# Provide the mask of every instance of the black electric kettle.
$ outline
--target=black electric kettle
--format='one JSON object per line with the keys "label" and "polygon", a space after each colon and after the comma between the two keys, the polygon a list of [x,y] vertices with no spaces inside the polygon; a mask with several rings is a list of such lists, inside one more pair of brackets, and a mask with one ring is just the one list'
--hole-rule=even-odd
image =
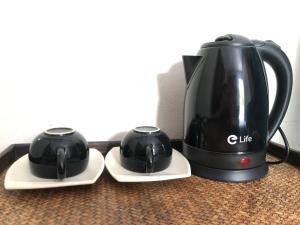
{"label": "black electric kettle", "polygon": [[[190,162],[193,174],[212,179],[227,181],[245,181],[257,179],[266,175],[268,171],[268,166],[266,162],[266,154],[267,144],[279,127],[287,110],[292,90],[292,70],[288,58],[278,45],[271,41],[264,41],[250,40],[242,36],[232,34],[219,37],[213,42],[203,44],[197,56],[183,56],[183,60],[187,83],[184,108],[184,133],[183,152]],[[277,91],[274,104],[270,114],[269,109],[268,86],[264,63],[268,63],[273,69],[277,79]]]}

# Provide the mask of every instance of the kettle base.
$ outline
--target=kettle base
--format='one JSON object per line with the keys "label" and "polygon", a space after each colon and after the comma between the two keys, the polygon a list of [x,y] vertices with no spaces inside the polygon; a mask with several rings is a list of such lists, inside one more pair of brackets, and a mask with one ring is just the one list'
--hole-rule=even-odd
{"label": "kettle base", "polygon": [[249,169],[237,170],[226,170],[214,168],[212,168],[200,165],[194,162],[190,161],[191,168],[192,172],[192,174],[206,178],[214,180],[224,181],[231,182],[242,182],[254,180],[264,177],[268,172],[268,167],[267,163],[265,163],[260,166],[253,168]]}

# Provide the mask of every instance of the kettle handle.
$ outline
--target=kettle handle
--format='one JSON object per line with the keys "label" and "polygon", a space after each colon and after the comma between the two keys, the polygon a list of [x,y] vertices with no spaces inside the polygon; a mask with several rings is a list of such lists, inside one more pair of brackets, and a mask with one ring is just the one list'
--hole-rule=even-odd
{"label": "kettle handle", "polygon": [[292,70],[289,60],[284,52],[280,48],[277,44],[272,41],[264,41],[266,42],[258,41],[253,41],[256,45],[256,47],[263,61],[267,62],[273,69],[275,73],[277,82],[277,90],[275,100],[271,111],[269,117],[268,142],[272,138],[275,133],[280,125],[286,113],[290,99],[291,95],[293,79]]}

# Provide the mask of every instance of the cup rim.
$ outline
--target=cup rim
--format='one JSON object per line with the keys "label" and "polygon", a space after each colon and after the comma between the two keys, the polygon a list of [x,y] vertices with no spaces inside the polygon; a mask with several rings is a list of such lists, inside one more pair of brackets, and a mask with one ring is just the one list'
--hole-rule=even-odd
{"label": "cup rim", "polygon": [[[55,128],[46,129],[48,130],[44,131],[45,134],[55,136],[63,136],[65,135],[74,133],[75,131],[74,129],[66,127],[53,127]],[[60,129],[65,131],[60,131],[60,132],[56,130],[59,130]],[[54,131],[55,130],[57,131]]]}
{"label": "cup rim", "polygon": [[140,126],[136,127],[132,130],[138,133],[149,134],[157,133],[160,132],[160,128],[153,126]]}

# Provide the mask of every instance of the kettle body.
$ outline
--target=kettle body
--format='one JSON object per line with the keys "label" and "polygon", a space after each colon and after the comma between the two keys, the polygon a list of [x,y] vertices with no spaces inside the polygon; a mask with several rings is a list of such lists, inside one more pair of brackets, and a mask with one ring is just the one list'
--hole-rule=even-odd
{"label": "kettle body", "polygon": [[[208,178],[226,181],[245,181],[257,179],[266,175],[268,170],[266,159],[266,153],[268,142],[274,134],[282,121],[287,109],[292,89],[292,70],[288,59],[279,46],[270,41],[252,41],[240,35],[226,35],[216,39],[216,41],[204,44],[196,56],[184,56],[183,60],[187,83],[184,107],[184,133],[183,152],[190,162],[193,174]],[[264,65],[264,61],[270,64],[275,72],[278,84],[276,97],[273,108],[269,114],[268,84]]]}

